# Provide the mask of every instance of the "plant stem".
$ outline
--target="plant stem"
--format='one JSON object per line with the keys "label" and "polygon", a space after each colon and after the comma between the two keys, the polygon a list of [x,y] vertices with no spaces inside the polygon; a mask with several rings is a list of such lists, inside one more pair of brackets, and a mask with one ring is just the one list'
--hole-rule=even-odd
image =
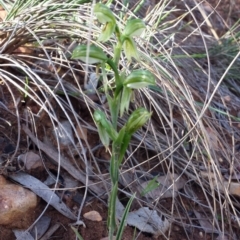
{"label": "plant stem", "polygon": [[121,92],[122,88],[123,85],[119,74],[118,69],[116,65],[113,61],[112,59],[108,59],[107,62],[110,67],[111,67],[114,72],[115,75],[116,89],[114,93],[114,98],[116,98],[120,92]]}

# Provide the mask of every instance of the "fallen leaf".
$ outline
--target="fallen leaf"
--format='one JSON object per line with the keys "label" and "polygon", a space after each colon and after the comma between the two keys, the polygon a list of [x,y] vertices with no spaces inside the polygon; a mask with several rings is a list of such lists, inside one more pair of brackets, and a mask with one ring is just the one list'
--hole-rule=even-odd
{"label": "fallen leaf", "polygon": [[205,232],[206,233],[218,233],[219,231],[213,226],[212,222],[209,221],[209,216],[206,216],[202,214],[195,210],[193,210],[194,213],[196,217],[197,218],[200,225]]}
{"label": "fallen leaf", "polygon": [[35,153],[31,151],[28,152],[24,154],[19,155],[18,160],[22,161],[23,162],[25,167],[27,170],[34,169],[38,167],[42,167],[43,165],[42,161],[40,157],[40,156]]}
{"label": "fallen leaf", "polygon": [[92,211],[88,212],[83,215],[84,217],[85,218],[92,221],[98,221],[96,222],[102,221],[102,218],[100,214],[96,211]]}
{"label": "fallen leaf", "polygon": [[58,229],[61,225],[61,223],[57,223],[55,224],[51,227],[50,228],[44,235],[41,239],[42,240],[46,240],[51,239],[51,237]]}
{"label": "fallen leaf", "polygon": [[40,181],[32,176],[25,173],[19,172],[19,173],[9,176],[12,179],[17,182],[21,184],[25,187],[31,189],[32,191],[51,205],[62,214],[67,217],[73,220],[76,220],[77,218],[66,205],[66,204],[61,201],[60,199],[50,188]]}
{"label": "fallen leaf", "polygon": [[99,76],[97,73],[93,72],[91,74],[90,72],[89,78],[89,82],[88,80],[87,85],[86,83],[84,87],[88,92],[89,93],[95,93],[96,91],[96,90],[98,83],[100,74]]}
{"label": "fallen leaf", "polygon": [[87,140],[87,136],[88,130],[87,129],[83,127],[77,126],[76,131],[77,129],[77,133],[79,137],[79,138],[86,141]]}
{"label": "fallen leaf", "polygon": [[139,192],[147,192],[143,195],[146,197],[149,197],[155,200],[159,198],[165,198],[176,197],[178,194],[178,190],[179,190],[184,187],[186,181],[181,177],[180,177],[176,174],[166,174],[168,175],[158,177],[154,180],[158,182],[158,187],[155,186],[151,191],[146,191],[151,183],[152,180],[141,183],[137,188]]}
{"label": "fallen leaf", "polygon": [[15,234],[16,240],[35,240],[30,233],[23,230],[13,230],[14,234]]}
{"label": "fallen leaf", "polygon": [[240,183],[238,182],[231,182],[225,181],[222,179],[220,179],[216,180],[216,176],[212,173],[202,171],[200,174],[204,177],[210,179],[211,177],[212,181],[211,182],[216,189],[221,191],[223,192],[227,191],[229,194],[237,196],[240,196]]}
{"label": "fallen leaf", "polygon": [[170,225],[167,219],[162,220],[162,217],[158,215],[157,211],[155,210],[151,210],[147,207],[142,207],[136,211],[132,212],[129,213],[127,217],[127,224],[134,227],[138,228],[141,231],[153,234],[156,237],[163,234],[168,230]]}
{"label": "fallen leaf", "polygon": [[51,218],[47,216],[42,216],[37,222],[34,227],[30,230],[30,234],[35,238],[33,239],[40,239],[45,233],[49,227],[51,222]]}
{"label": "fallen leaf", "polygon": [[[127,216],[126,223],[128,225],[135,227],[141,231],[149,233],[154,235],[154,237],[159,237],[157,236],[162,235],[169,229],[170,225],[169,221],[165,218],[163,220],[163,216],[159,216],[159,215],[156,210],[151,210],[147,207],[143,207],[137,210],[138,211],[129,212]],[[121,220],[123,215],[124,209],[124,207],[121,202],[117,199],[116,210],[116,217],[120,220]]]}
{"label": "fallen leaf", "polygon": [[69,121],[64,121],[60,122],[58,127],[55,127],[53,131],[53,135],[55,136],[57,142],[59,139],[59,143],[64,146],[72,145],[74,141],[72,140],[74,139],[73,134],[72,127]]}
{"label": "fallen leaf", "polygon": [[217,133],[211,128],[210,127],[206,127],[205,129],[205,133],[208,141],[208,143],[211,148],[212,149],[216,151],[218,151],[219,150],[218,139]]}

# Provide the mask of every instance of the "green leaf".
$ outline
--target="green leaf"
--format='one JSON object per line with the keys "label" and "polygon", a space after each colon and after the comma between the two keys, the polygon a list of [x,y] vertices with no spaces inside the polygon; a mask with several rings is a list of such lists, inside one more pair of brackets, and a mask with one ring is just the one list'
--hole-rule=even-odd
{"label": "green leaf", "polygon": [[125,80],[123,84],[125,86],[132,89],[138,89],[149,86],[150,85],[156,85],[155,78],[153,74],[149,71],[148,70],[144,70],[138,69],[140,70],[134,70]]}
{"label": "green leaf", "polygon": [[151,113],[146,110],[145,108],[139,108],[133,112],[130,116],[126,125],[126,132],[132,135],[134,133],[140,128],[148,121],[151,116]]}
{"label": "green leaf", "polygon": [[77,229],[72,226],[71,227],[71,228],[74,232],[79,240],[84,240],[77,230]]}
{"label": "green leaf", "polygon": [[151,180],[149,181],[145,189],[143,189],[143,191],[141,193],[142,197],[143,196],[149,192],[153,191],[154,190],[159,187],[160,184],[157,180],[158,176],[155,177]]}
{"label": "green leaf", "polygon": [[116,236],[116,240],[120,240],[122,239],[122,235],[125,227],[128,214],[133,201],[135,197],[135,193],[129,200],[123,214],[122,219],[120,223],[120,225],[117,232]]}
{"label": "green leaf", "polygon": [[146,27],[144,22],[140,19],[130,19],[132,20],[128,20],[125,28],[123,32],[123,34],[127,37],[140,36],[143,31],[144,31],[145,27]]}
{"label": "green leaf", "polygon": [[73,51],[71,59],[78,59],[86,63],[87,61],[89,64],[93,64],[107,61],[108,58],[101,48],[98,47],[94,45],[90,45],[88,50],[88,48],[87,45],[78,45]]}
{"label": "green leaf", "polygon": [[131,138],[132,135],[126,132],[123,138],[122,143],[120,149],[118,163],[119,166],[122,163],[124,156],[125,155],[130,142]]}
{"label": "green leaf", "polygon": [[123,126],[121,130],[120,130],[118,134],[118,138],[113,142],[113,152],[117,167],[120,165],[123,159],[130,141],[131,137],[131,135],[127,133],[126,132],[126,126]]}
{"label": "green leaf", "polygon": [[116,228],[116,202],[118,187],[118,182],[116,182],[113,187],[111,191],[109,204],[108,213],[107,225],[109,230],[109,239],[112,239],[112,237]]}
{"label": "green leaf", "polygon": [[119,101],[120,96],[118,96],[113,99],[107,96],[108,97],[108,101],[111,114],[111,118],[113,127],[115,129],[117,129],[117,124],[119,111],[120,105],[120,99]]}

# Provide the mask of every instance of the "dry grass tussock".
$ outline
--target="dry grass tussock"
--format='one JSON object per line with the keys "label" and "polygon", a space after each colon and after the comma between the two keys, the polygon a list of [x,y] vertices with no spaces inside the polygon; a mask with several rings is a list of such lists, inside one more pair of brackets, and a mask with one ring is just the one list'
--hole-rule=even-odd
{"label": "dry grass tussock", "polygon": [[[141,63],[128,63],[125,59],[121,59],[121,69],[127,73],[132,69],[141,67],[150,70],[156,77],[158,85],[136,93],[135,100],[131,105],[132,110],[137,106],[145,106],[153,112],[153,116],[148,125],[136,134],[126,155],[126,159],[121,167],[123,173],[131,173],[133,182],[121,183],[120,190],[124,193],[133,193],[144,178],[150,179],[157,174],[164,175],[174,173],[185,180],[184,187],[177,193],[173,193],[167,206],[161,194],[155,199],[139,196],[135,204],[154,208],[171,222],[183,226],[189,239],[193,230],[203,229],[206,233],[237,239],[237,229],[240,225],[239,198],[240,193],[239,174],[240,165],[239,156],[240,99],[239,72],[240,63],[239,38],[239,22],[227,29],[224,21],[210,5],[198,4],[194,1],[190,4],[177,1],[158,1],[145,16],[141,14],[147,24],[147,29],[140,39],[136,39],[141,56]],[[96,71],[96,66],[87,66],[70,58],[72,50],[79,42],[84,43],[90,42],[99,45],[110,55],[114,38],[104,46],[95,41],[101,29],[92,16],[91,4],[80,4],[78,0],[64,1],[45,0],[41,2],[33,0],[21,4],[22,1],[16,1],[14,9],[12,2],[0,1],[3,7],[9,10],[6,18],[0,27],[0,79],[9,95],[4,103],[6,108],[10,103],[14,105],[10,110],[18,122],[18,144],[25,133],[20,131],[20,125],[24,123],[41,139],[43,130],[47,132],[50,127],[42,124],[48,122],[54,127],[58,126],[60,119],[67,119],[76,133],[78,128],[86,129],[94,135],[97,131],[89,116],[96,107],[108,111],[101,89],[101,80],[91,94],[86,88],[90,75]],[[102,147],[88,138],[84,140],[76,134],[78,143],[71,147],[72,154],[81,160],[82,173],[89,181],[101,182],[103,189],[109,189],[109,182],[107,177],[108,161],[95,156],[97,149]],[[115,1],[111,7],[117,15],[120,25],[130,16],[138,15],[138,12],[128,11],[120,1]],[[201,225],[197,213],[201,213],[202,219],[209,219],[207,227]],[[113,74],[108,72],[110,88]],[[18,148],[11,159],[13,162],[17,154]],[[119,120],[119,126],[124,122],[124,118]],[[57,147],[62,150],[57,138]]]}

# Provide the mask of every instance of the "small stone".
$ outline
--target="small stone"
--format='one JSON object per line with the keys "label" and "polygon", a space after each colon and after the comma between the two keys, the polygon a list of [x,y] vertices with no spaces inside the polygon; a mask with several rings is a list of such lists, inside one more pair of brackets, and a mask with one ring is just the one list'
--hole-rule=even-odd
{"label": "small stone", "polygon": [[100,214],[96,211],[92,211],[88,212],[83,215],[84,217],[85,218],[92,221],[98,221],[96,222],[102,221],[102,218]]}
{"label": "small stone", "polygon": [[33,209],[37,206],[37,196],[32,192],[18,185],[13,184],[9,183],[5,180],[3,176],[0,176],[0,183],[1,181],[0,188],[0,225],[9,225],[11,226],[16,224],[16,222],[21,221],[21,219],[29,213],[32,214]]}

